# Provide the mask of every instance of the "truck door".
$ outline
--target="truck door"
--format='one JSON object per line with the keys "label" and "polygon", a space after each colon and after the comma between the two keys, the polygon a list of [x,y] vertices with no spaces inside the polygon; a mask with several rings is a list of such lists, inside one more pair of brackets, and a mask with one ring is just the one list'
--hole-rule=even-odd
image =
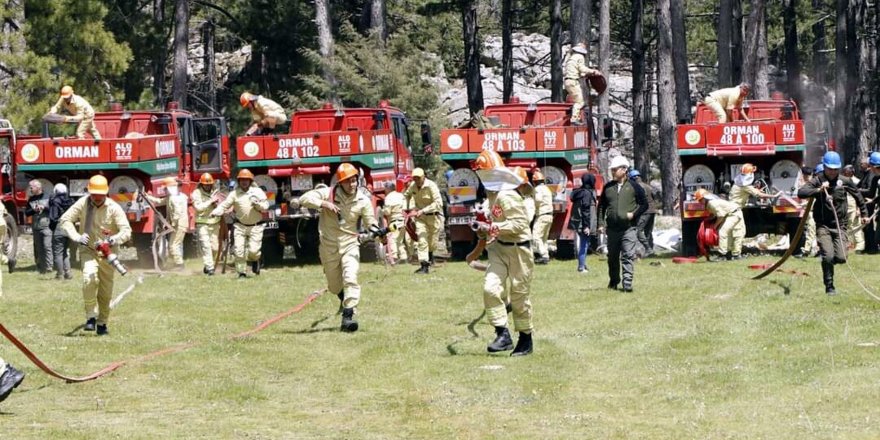
{"label": "truck door", "polygon": [[203,173],[215,173],[222,172],[222,140],[226,133],[226,127],[223,118],[199,118],[193,120],[192,145],[193,171],[198,174]]}

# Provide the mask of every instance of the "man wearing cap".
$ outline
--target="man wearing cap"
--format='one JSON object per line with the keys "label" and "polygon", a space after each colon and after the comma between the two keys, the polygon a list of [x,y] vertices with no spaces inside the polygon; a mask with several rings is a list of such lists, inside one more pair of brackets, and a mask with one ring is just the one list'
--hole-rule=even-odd
{"label": "man wearing cap", "polygon": [[704,99],[704,103],[709,107],[716,116],[719,123],[733,122],[732,110],[737,109],[744,120],[750,122],[749,118],[742,110],[743,101],[750,94],[750,85],[742,82],[739,86],[717,90],[712,92]]}
{"label": "man wearing cap", "polygon": [[186,194],[180,193],[177,179],[173,177],[168,177],[163,180],[166,194],[166,197],[155,197],[149,192],[143,195],[152,203],[157,206],[167,206],[167,219],[173,230],[171,237],[171,242],[169,251],[173,260],[176,270],[184,270],[184,266],[183,249],[185,237],[189,226],[189,214],[188,210],[189,200]]}
{"label": "man wearing cap", "polygon": [[826,294],[833,295],[837,293],[834,284],[834,265],[846,263],[847,253],[846,233],[849,226],[848,218],[847,195],[854,197],[859,210],[862,224],[868,223],[868,216],[863,197],[851,180],[840,175],[841,161],[839,154],[835,152],[826,152],[822,159],[823,171],[815,176],[807,183],[800,187],[797,194],[799,198],[815,198],[812,210],[813,217],[817,226],[817,238]]}
{"label": "man wearing cap", "polygon": [[233,236],[234,242],[235,266],[240,278],[246,278],[246,263],[251,262],[252,272],[256,275],[260,275],[260,263],[263,234],[265,226],[262,222],[262,213],[269,208],[268,198],[263,190],[253,183],[254,179],[253,173],[247,169],[242,169],[237,176],[237,184],[234,192],[230,193],[210,214],[215,217],[221,217],[229,208],[233,208],[235,219]]}
{"label": "man wearing cap", "polygon": [[351,163],[341,163],[336,172],[337,184],[329,188],[314,189],[305,193],[300,199],[301,206],[319,211],[319,228],[320,238],[319,253],[329,291],[339,297],[342,307],[341,331],[346,332],[356,332],[359,326],[354,316],[359,301],[361,290],[358,280],[360,244],[373,237],[369,234],[362,233],[358,228],[369,230],[377,226],[370,197],[357,189],[358,183],[358,171]]}
{"label": "man wearing cap", "polygon": [[[87,187],[89,195],[82,197],[69,208],[60,218],[59,225],[69,238],[84,248],[81,254],[83,282],[82,290],[87,320],[83,330],[90,331],[97,330],[98,335],[109,334],[107,325],[110,313],[110,303],[112,298],[115,270],[105,258],[101,258],[96,250],[96,245],[106,241],[111,245],[113,253],[118,253],[118,246],[131,238],[132,231],[123,209],[113,200],[108,197],[109,186],[106,178],[100,174],[90,177]],[[96,304],[98,309],[95,313]]]}
{"label": "man wearing cap", "polygon": [[18,387],[24,379],[25,374],[6,362],[0,357],[0,402],[4,401],[11,393],[13,389]]}
{"label": "man wearing cap", "polygon": [[647,257],[653,255],[654,251],[653,240],[652,234],[657,210],[657,200],[654,195],[655,191],[653,187],[642,179],[640,172],[636,169],[632,169],[629,173],[629,177],[635,183],[641,186],[645,193],[646,198],[648,202],[648,209],[639,219],[637,226],[637,234],[638,240],[644,249],[643,256]]}
{"label": "man wearing cap", "polygon": [[736,203],[719,198],[704,188],[700,188],[695,192],[694,197],[698,201],[706,201],[708,210],[716,217],[715,226],[718,232],[718,249],[719,255],[712,261],[717,261],[723,258],[730,260],[737,260],[741,259],[742,244],[746,231],[745,223],[741,208]]}
{"label": "man wearing cap", "polygon": [[434,252],[436,248],[439,233],[443,227],[442,221],[443,213],[443,207],[439,189],[435,183],[426,177],[423,168],[415,168],[412,173],[413,181],[404,192],[404,198],[412,198],[415,209],[412,213],[415,217],[416,232],[418,237],[417,250],[420,268],[414,273],[423,274],[429,273],[429,268],[433,263]]}
{"label": "man wearing cap", "polygon": [[396,191],[396,185],[394,181],[387,181],[384,185],[385,198],[382,213],[388,226],[394,225],[394,230],[390,230],[386,236],[389,252],[393,261],[406,263],[408,259],[405,240],[406,232],[404,229],[405,218],[404,211],[406,205],[406,201],[402,193]]}
{"label": "man wearing cap", "polygon": [[776,195],[772,195],[758,189],[754,186],[754,174],[757,169],[755,165],[748,163],[741,166],[741,172],[734,180],[734,184],[731,188],[729,194],[729,199],[737,204],[742,208],[746,207],[751,196],[762,198],[772,198]]}
{"label": "man wearing cap", "polygon": [[195,220],[196,230],[203,261],[203,273],[210,276],[214,275],[215,270],[214,263],[216,254],[219,250],[219,229],[221,218],[210,215],[213,210],[224,198],[219,188],[214,187],[215,181],[211,174],[206,173],[201,175],[197,189],[191,195],[196,216]]}
{"label": "man wearing cap", "polygon": [[[474,222],[473,226],[479,238],[487,240],[488,263],[483,286],[483,298],[488,320],[495,327],[495,338],[486,349],[491,353],[512,350],[511,356],[524,356],[533,352],[532,334],[533,330],[530,290],[534,266],[533,255],[530,248],[531,234],[522,190],[529,190],[527,180],[505,166],[498,153],[485,149],[474,163],[474,167],[487,193],[488,215],[491,219],[491,223]],[[505,298],[509,298],[515,331],[520,333],[515,348],[508,329],[508,312]]]}
{"label": "man wearing cap", "polygon": [[578,43],[572,47],[565,64],[564,73],[564,87],[569,97],[573,102],[571,117],[571,125],[582,125],[582,110],[585,104],[584,101],[583,91],[580,82],[580,78],[587,77],[598,76],[602,75],[601,71],[587,67],[586,59],[587,51],[585,43]]}
{"label": "man wearing cap", "polygon": [[243,107],[249,109],[254,123],[251,125],[244,135],[254,135],[269,134],[273,132],[277,125],[283,124],[287,121],[287,117],[283,108],[278,103],[260,95],[255,95],[248,92],[243,92],[240,97],[240,102]]}
{"label": "man wearing cap", "polygon": [[[599,229],[600,233],[604,230],[607,234],[609,278],[608,288],[616,290],[622,280],[622,292],[633,292],[634,260],[636,256],[636,249],[638,240],[636,227],[640,217],[648,208],[648,202],[643,188],[626,177],[630,162],[623,156],[616,156],[611,161],[609,168],[613,178],[603,189],[599,202]],[[623,273],[621,280],[621,264]]]}
{"label": "man wearing cap", "polygon": [[533,238],[532,242],[535,247],[535,264],[549,264],[549,251],[547,242],[553,221],[553,195],[550,189],[545,183],[545,178],[543,174],[540,170],[535,170],[532,177],[532,181],[535,186],[534,190],[535,216],[533,228]]}
{"label": "man wearing cap", "polygon": [[33,243],[34,255],[37,268],[40,274],[44,274],[52,270],[53,266],[52,241],[52,233],[49,214],[49,196],[44,190],[40,181],[36,179],[29,181],[29,188],[30,196],[25,211],[25,215],[32,218]]}
{"label": "man wearing cap", "polygon": [[95,112],[91,105],[82,97],[74,94],[72,86],[64,86],[61,90],[59,99],[55,105],[49,109],[49,114],[59,114],[63,111],[69,114],[64,117],[64,122],[78,122],[76,136],[80,139],[85,139],[85,133],[89,131],[95,140],[100,140],[101,136],[94,123]]}

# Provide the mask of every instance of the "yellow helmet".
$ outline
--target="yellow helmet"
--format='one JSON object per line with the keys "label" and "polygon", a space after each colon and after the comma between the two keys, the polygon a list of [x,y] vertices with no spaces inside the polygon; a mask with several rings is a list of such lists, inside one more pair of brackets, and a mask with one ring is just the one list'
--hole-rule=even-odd
{"label": "yellow helmet", "polygon": [[341,182],[357,175],[358,173],[357,169],[353,165],[349,163],[341,163],[336,172],[336,177],[338,182]]}
{"label": "yellow helmet", "polygon": [[177,186],[178,186],[177,178],[173,177],[168,177],[164,179],[163,178],[163,182],[166,187]]}
{"label": "yellow helmet", "polygon": [[250,170],[246,169],[241,169],[243,170],[240,170],[237,176],[237,179],[245,179],[254,180],[254,175]]}
{"label": "yellow helmet", "polygon": [[694,199],[698,201],[702,201],[709,192],[708,190],[704,188],[699,188],[694,194]]}
{"label": "yellow helmet", "polygon": [[472,166],[473,170],[487,170],[497,168],[501,168],[505,166],[503,160],[497,152],[490,150],[483,150],[474,162]]}
{"label": "yellow helmet", "polygon": [[60,95],[63,98],[67,98],[73,95],[74,92],[72,87],[68,85],[66,85],[61,88]]}
{"label": "yellow helmet", "polygon": [[109,192],[109,185],[107,180],[105,176],[99,175],[93,175],[89,180],[88,184],[87,189],[90,194],[107,195]]}
{"label": "yellow helmet", "polygon": [[214,183],[214,179],[211,174],[205,173],[200,176],[199,182],[200,184],[209,185],[213,185]]}
{"label": "yellow helmet", "polygon": [[746,163],[742,165],[741,169],[741,173],[744,174],[750,174],[754,173],[757,169],[758,168],[754,165],[750,163]]}
{"label": "yellow helmet", "polygon": [[518,166],[514,168],[515,175],[516,173],[523,181],[523,183],[527,183],[528,181],[527,173],[523,167]]}
{"label": "yellow helmet", "polygon": [[541,171],[536,169],[533,173],[532,180],[534,182],[541,181],[545,180],[545,178]]}
{"label": "yellow helmet", "polygon": [[245,92],[240,95],[240,102],[242,107],[247,107],[250,101],[254,99],[254,95],[248,92]]}

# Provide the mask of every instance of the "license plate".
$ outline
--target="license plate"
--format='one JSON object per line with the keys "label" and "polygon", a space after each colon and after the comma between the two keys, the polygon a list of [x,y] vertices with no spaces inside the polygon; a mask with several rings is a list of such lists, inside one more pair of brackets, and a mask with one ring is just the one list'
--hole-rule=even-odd
{"label": "license plate", "polygon": [[263,229],[278,229],[279,227],[279,225],[277,221],[270,221],[265,223],[265,228]]}
{"label": "license plate", "polygon": [[449,220],[449,224],[452,225],[468,225],[475,221],[475,217],[473,216],[462,216],[460,217],[451,217]]}

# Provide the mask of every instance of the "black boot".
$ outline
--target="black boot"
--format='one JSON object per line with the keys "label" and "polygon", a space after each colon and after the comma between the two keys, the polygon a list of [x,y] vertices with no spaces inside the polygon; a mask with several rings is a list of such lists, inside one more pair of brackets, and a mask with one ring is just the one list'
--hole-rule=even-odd
{"label": "black boot", "polygon": [[358,330],[358,323],[353,319],[354,312],[354,308],[343,308],[342,314],[341,331],[346,332],[354,332]]}
{"label": "black boot", "polygon": [[518,340],[516,346],[511,354],[512,357],[519,356],[524,356],[532,353],[533,349],[532,341],[532,337],[531,333],[526,333],[520,332],[519,335],[520,335]]}
{"label": "black boot", "polygon": [[94,318],[88,318],[84,326],[84,331],[95,331],[96,325],[96,318],[92,317]]}
{"label": "black boot", "polygon": [[510,303],[506,303],[505,305],[506,311],[509,315],[511,313],[513,309],[512,308],[512,304]]}
{"label": "black boot", "polygon": [[491,353],[505,351],[513,349],[513,343],[509,332],[506,327],[495,327],[496,337],[492,343],[488,345],[487,350]]}
{"label": "black boot", "polygon": [[434,256],[433,252],[429,252],[429,265],[433,267],[435,264]]}
{"label": "black boot", "polygon": [[0,402],[4,401],[8,397],[12,390],[20,385],[26,375],[12,366],[7,364],[5,371],[0,378]]}
{"label": "black boot", "polygon": [[251,263],[252,272],[256,275],[259,275],[260,273],[261,268],[260,261],[255,261]]}
{"label": "black boot", "polygon": [[823,261],[821,264],[822,268],[823,276],[823,282],[825,286],[826,294],[832,296],[837,294],[833,283],[834,271],[834,267],[832,263],[827,263]]}
{"label": "black boot", "polygon": [[415,271],[416,274],[428,274],[429,272],[430,262],[424,261],[423,260],[420,264],[420,268]]}

